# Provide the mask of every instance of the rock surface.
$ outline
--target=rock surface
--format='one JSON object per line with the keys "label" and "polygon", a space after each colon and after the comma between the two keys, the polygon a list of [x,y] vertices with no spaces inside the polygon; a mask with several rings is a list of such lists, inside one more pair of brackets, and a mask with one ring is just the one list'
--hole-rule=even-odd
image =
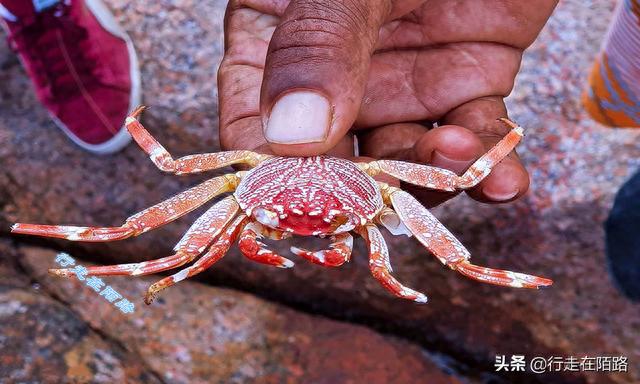
{"label": "rock surface", "polygon": [[0,241],[0,382],[7,383],[161,383],[155,373],[148,368],[138,354],[120,344],[108,339],[84,320],[78,313],[44,291],[38,283],[23,272],[16,262],[23,254],[12,247],[5,241]]}
{"label": "rock surface", "polygon": [[21,284],[5,284],[0,291],[0,332],[2,339],[0,378],[13,381],[71,382],[218,383],[412,383],[417,381],[439,384],[458,384],[463,382],[444,373],[420,347],[390,336],[383,336],[364,327],[308,315],[233,290],[216,288],[193,282],[185,282],[175,293],[147,307],[137,297],[156,279],[110,278],[107,285],[137,305],[132,313],[125,314],[77,278],[64,279],[52,277],[45,271],[56,257],[56,251],[33,247],[22,247],[12,255],[20,260],[20,265],[38,289]]}
{"label": "rock surface", "polygon": [[[629,374],[583,374],[576,376],[515,376],[518,382],[632,383],[640,381],[640,306],[625,299],[613,286],[606,269],[602,226],[617,188],[640,164],[639,131],[609,130],[590,121],[581,109],[578,98],[612,12],[612,2],[602,0],[589,2],[563,1],[538,40],[527,53],[509,105],[512,117],[527,128],[528,135],[519,151],[532,175],[531,191],[524,200],[503,206],[485,206],[462,196],[435,210],[436,214],[472,252],[477,263],[553,277],[555,284],[544,291],[525,291],[497,288],[470,281],[443,267],[412,239],[388,237],[395,273],[401,281],[430,295],[430,304],[419,306],[390,297],[369,274],[363,244],[357,243],[352,263],[339,269],[326,269],[300,261],[293,270],[282,271],[247,262],[235,250],[202,277],[210,283],[240,288],[304,310],[318,312],[334,318],[358,321],[409,339],[450,356],[474,370],[494,371],[495,355],[525,354],[529,356],[628,356]],[[30,86],[17,61],[5,45],[0,45],[0,95],[0,236],[8,236],[8,224],[17,221],[30,222],[117,225],[129,215],[196,183],[201,177],[178,178],[161,174],[135,145],[117,156],[96,158],[77,149],[60,134],[31,93],[22,91]],[[217,150],[215,71],[222,49],[221,23],[224,6],[221,2],[127,2],[109,1],[135,41],[142,60],[145,102],[153,107],[145,116],[145,125],[176,155]],[[68,250],[100,264],[148,259],[166,255],[197,214],[161,229],[126,242],[88,245],[17,238],[21,242],[35,242]],[[187,288],[180,286],[164,293],[166,302],[178,303]],[[285,253],[289,244],[273,244]]]}

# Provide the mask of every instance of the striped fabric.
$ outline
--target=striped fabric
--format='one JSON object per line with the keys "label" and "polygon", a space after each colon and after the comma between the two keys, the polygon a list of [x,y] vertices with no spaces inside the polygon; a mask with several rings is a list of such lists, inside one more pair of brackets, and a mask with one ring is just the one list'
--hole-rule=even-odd
{"label": "striped fabric", "polygon": [[618,5],[617,10],[601,51],[593,66],[589,79],[589,86],[583,96],[583,104],[593,119],[605,125],[616,127],[640,127],[640,0],[623,0]]}

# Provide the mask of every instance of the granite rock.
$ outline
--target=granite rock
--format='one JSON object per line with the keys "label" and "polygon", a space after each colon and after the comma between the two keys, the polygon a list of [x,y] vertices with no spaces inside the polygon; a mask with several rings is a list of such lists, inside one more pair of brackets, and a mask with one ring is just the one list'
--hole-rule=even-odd
{"label": "granite rock", "polygon": [[0,383],[162,383],[144,363],[137,354],[108,338],[99,330],[94,329],[75,312],[57,298],[46,292],[40,284],[25,273],[21,266],[15,262],[24,255],[5,241],[0,241]]}
{"label": "granite rock", "polygon": [[108,286],[135,305],[131,313],[124,313],[91,287],[74,277],[67,279],[50,276],[45,270],[55,265],[56,251],[34,247],[21,247],[17,252],[21,268],[32,281],[32,287],[13,287],[0,290],[0,310],[3,351],[0,355],[2,377],[18,381],[39,379],[45,382],[126,382],[203,383],[412,383],[459,384],[464,382],[442,371],[430,355],[417,346],[392,336],[384,336],[365,327],[309,315],[233,290],[212,287],[194,282],[184,282],[173,294],[164,296],[151,306],[142,304],[141,294],[155,279],[151,277],[138,279],[116,278],[106,280],[101,292]]}

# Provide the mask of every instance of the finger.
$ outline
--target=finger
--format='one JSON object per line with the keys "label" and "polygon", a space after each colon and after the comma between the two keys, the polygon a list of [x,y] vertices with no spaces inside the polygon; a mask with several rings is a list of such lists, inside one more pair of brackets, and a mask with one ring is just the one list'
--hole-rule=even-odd
{"label": "finger", "polygon": [[276,154],[306,156],[323,153],[335,146],[348,131],[355,120],[360,106],[368,73],[371,54],[376,43],[379,29],[391,10],[391,2],[387,0],[354,0],[350,1],[328,0],[320,2],[313,0],[291,0],[271,38],[266,60],[260,103],[265,138]]}
{"label": "finger", "polygon": [[508,95],[511,91],[514,79],[519,69],[522,51],[512,47],[493,43],[454,43],[422,50],[393,51],[375,54],[372,59],[369,77],[362,106],[356,123],[357,127],[375,127],[400,122],[430,120],[438,120],[453,107],[487,95]]}
{"label": "finger", "polygon": [[[377,158],[390,158],[422,164],[427,164],[452,171],[461,174],[478,158],[484,153],[484,145],[477,135],[464,127],[451,125],[440,126],[429,130],[421,124],[395,124],[373,129],[365,135],[359,135],[359,139],[361,154]],[[456,193],[434,191],[403,183],[402,188],[410,192],[424,204],[428,207],[433,207],[457,195]]]}
{"label": "finger", "polygon": [[[232,5],[234,2],[237,7],[249,7],[265,14],[277,16],[282,16],[285,12],[286,9],[289,4],[290,0],[272,0],[268,1],[260,0],[236,0],[231,2]],[[386,20],[393,20],[406,14],[419,7],[427,1],[425,0],[392,0],[392,8]]]}
{"label": "finger", "polygon": [[377,159],[381,159],[385,158],[390,159],[407,160],[411,157],[414,145],[429,130],[425,125],[414,123],[396,123],[365,130],[360,130],[356,131],[358,139],[359,149],[360,155],[367,156]]}
{"label": "finger", "polygon": [[387,17],[387,21],[393,20],[403,16],[409,13],[422,6],[427,0],[395,0],[391,3],[393,4],[391,11]]}
{"label": "finger", "polygon": [[[225,17],[225,54],[218,73],[218,85],[220,124],[220,142],[222,150],[248,149],[263,153],[273,153],[263,134],[259,108],[260,90],[263,73],[263,67],[267,52],[268,43],[278,22],[278,18],[265,13],[274,12],[284,8],[284,0],[266,4],[262,2],[247,0],[240,2],[236,1],[230,2]],[[353,134],[344,136],[336,145],[327,152],[331,156],[348,158],[354,156],[354,145]],[[257,7],[261,4],[264,9],[252,9],[247,6]]]}
{"label": "finger", "polygon": [[557,0],[520,1],[506,0],[483,1],[471,0],[452,1],[446,0],[434,0],[411,14],[386,24],[381,30],[377,50],[418,48],[454,42],[494,42],[524,49],[532,43],[548,19],[558,2]]}
{"label": "finger", "polygon": [[225,53],[218,72],[218,88],[219,132],[221,148],[225,150],[247,149],[262,152],[270,152],[269,148],[262,132],[262,121],[259,108],[260,90],[263,74],[263,69],[269,41],[274,30],[279,21],[277,17],[264,14],[258,11],[247,7],[237,1],[230,1],[225,16],[224,30],[225,38]]}
{"label": "finger", "polygon": [[[507,117],[507,112],[502,97],[498,96],[477,99],[459,106],[450,112],[443,118],[443,122],[449,124],[456,124],[467,128],[478,136],[484,147],[483,153],[487,151],[497,143],[510,129],[496,119],[500,117]],[[494,167],[490,175],[477,186],[467,191],[468,194],[478,201],[492,203],[500,203],[515,200],[524,194],[528,189],[530,180],[528,173],[522,164],[516,152],[512,151],[507,158]]]}

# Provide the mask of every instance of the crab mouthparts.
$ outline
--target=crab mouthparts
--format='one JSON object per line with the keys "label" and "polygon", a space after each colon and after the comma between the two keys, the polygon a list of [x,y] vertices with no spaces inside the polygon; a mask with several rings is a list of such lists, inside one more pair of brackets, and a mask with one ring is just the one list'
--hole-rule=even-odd
{"label": "crab mouthparts", "polygon": [[258,222],[266,226],[276,229],[279,229],[280,221],[277,213],[268,210],[263,208],[256,208],[253,215]]}
{"label": "crab mouthparts", "polygon": [[332,210],[328,214],[324,215],[313,212],[308,213],[298,210],[292,210],[292,212],[284,212],[280,214],[264,208],[256,208],[253,213],[255,220],[268,227],[304,236],[313,235],[311,236],[325,235],[346,232],[354,228],[355,224],[351,217]]}

